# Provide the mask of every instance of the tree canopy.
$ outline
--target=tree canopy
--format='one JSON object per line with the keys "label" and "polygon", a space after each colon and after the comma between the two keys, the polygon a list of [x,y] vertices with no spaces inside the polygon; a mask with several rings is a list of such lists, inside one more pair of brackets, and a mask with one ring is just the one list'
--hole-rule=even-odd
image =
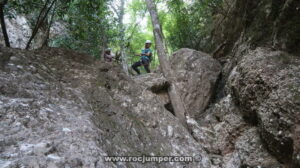
{"label": "tree canopy", "polygon": [[[140,58],[134,56],[135,53],[139,53],[147,39],[154,41],[150,16],[147,9],[145,0],[11,0],[4,6],[4,16],[12,18],[18,15],[23,15],[27,18],[33,33],[32,42],[38,41],[35,32],[49,32],[54,23],[59,23],[65,26],[64,33],[59,36],[53,37],[45,36],[44,44],[53,47],[63,47],[84,52],[96,58],[101,58],[104,49],[108,47],[112,48],[115,54],[123,53],[123,58],[118,61],[125,62],[128,66]],[[217,13],[222,13],[222,6],[223,0],[155,0],[159,17],[166,42],[167,48],[170,53],[180,48],[184,47],[199,50],[211,50],[210,46],[206,46],[211,37],[212,25],[213,16]],[[155,67],[159,64],[156,52],[154,55],[152,66]],[[151,46],[155,49],[155,45]]]}

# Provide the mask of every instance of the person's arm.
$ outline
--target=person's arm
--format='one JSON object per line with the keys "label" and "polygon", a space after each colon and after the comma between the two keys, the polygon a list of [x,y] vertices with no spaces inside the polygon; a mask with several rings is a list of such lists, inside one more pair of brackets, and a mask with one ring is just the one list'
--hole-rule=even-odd
{"label": "person's arm", "polygon": [[149,56],[152,56],[152,51],[150,49],[148,52],[143,55]]}
{"label": "person's arm", "polygon": [[150,52],[144,54],[147,56],[152,56],[152,53]]}

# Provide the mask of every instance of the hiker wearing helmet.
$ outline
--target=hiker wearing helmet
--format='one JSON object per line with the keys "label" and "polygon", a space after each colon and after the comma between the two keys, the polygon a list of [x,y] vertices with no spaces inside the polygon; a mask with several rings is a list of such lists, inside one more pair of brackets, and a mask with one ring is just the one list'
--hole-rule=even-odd
{"label": "hiker wearing helmet", "polygon": [[111,48],[107,48],[105,51],[104,56],[104,60],[108,62],[112,62],[112,61],[114,57],[111,52]]}
{"label": "hiker wearing helmet", "polygon": [[145,69],[147,73],[151,73],[150,72],[149,66],[152,58],[152,50],[150,49],[151,45],[151,41],[149,40],[148,39],[145,43],[145,48],[140,52],[142,53],[137,55],[137,56],[141,56],[141,60],[133,64],[132,67],[139,75],[140,73],[140,72],[138,68],[140,66],[144,66]]}

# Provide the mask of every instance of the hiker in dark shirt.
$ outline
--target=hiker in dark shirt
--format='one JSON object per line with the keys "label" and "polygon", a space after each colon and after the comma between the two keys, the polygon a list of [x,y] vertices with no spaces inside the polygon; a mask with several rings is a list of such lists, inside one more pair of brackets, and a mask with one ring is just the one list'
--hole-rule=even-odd
{"label": "hiker in dark shirt", "polygon": [[148,39],[145,43],[145,48],[140,52],[142,53],[137,55],[137,56],[141,56],[141,57],[140,61],[136,62],[132,65],[132,67],[139,75],[140,73],[140,72],[138,68],[140,66],[144,66],[145,69],[147,73],[150,73],[150,68],[149,68],[151,60],[152,60],[152,50],[150,49],[151,45],[151,41],[149,40]]}

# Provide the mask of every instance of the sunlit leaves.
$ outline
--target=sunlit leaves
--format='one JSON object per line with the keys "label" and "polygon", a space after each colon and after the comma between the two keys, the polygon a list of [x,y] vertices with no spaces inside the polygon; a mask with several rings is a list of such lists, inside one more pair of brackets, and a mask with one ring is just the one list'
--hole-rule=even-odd
{"label": "sunlit leaves", "polygon": [[55,42],[53,44],[70,48],[75,50],[79,50],[95,56],[99,57],[101,53],[101,46],[105,43],[112,39],[112,35],[114,36],[115,24],[109,19],[112,17],[110,12],[108,10],[107,4],[107,0],[74,0],[69,3],[68,10],[61,19],[68,23],[68,35],[63,38],[60,38]]}
{"label": "sunlit leaves", "polygon": [[221,5],[223,0],[211,0],[191,1],[188,3],[183,0],[167,0],[168,7],[171,12],[174,19],[174,23],[168,28],[168,32],[172,32],[168,39],[174,49],[182,48],[185,47],[197,49],[204,49],[204,44],[207,44],[207,41],[209,38],[211,30],[213,12],[216,12]]}

